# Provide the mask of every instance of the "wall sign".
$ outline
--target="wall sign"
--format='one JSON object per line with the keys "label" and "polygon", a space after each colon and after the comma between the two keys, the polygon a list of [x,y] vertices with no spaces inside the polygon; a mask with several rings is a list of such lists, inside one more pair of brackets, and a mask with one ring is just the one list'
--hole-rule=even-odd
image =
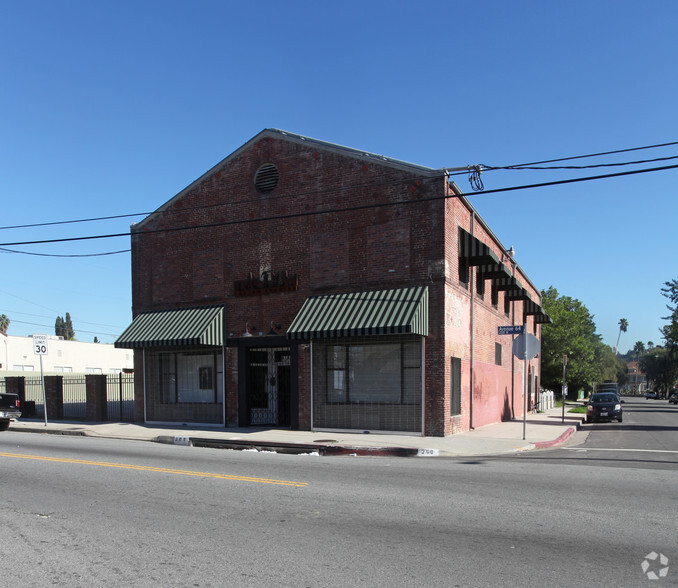
{"label": "wall sign", "polygon": [[238,280],[234,282],[234,292],[235,296],[251,296],[259,294],[266,294],[278,292],[298,291],[298,274],[289,275],[287,271],[277,273],[271,272],[266,272],[261,278],[255,277],[251,271],[248,279],[242,280]]}

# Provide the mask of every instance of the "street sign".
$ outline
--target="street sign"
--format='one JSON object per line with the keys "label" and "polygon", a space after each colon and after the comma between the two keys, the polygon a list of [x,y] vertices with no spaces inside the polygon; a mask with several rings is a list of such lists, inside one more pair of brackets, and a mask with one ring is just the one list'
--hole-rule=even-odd
{"label": "street sign", "polygon": [[44,377],[42,356],[48,354],[48,343],[47,345],[48,335],[40,334],[33,334],[33,348],[34,354],[40,356],[40,367],[43,398],[43,407],[45,407],[44,414],[44,423],[47,427],[47,404]]}
{"label": "street sign", "polygon": [[46,335],[33,335],[33,347],[35,355],[48,355],[48,350],[47,342],[48,336]]}
{"label": "street sign", "polygon": [[524,330],[524,325],[511,325],[507,326],[498,326],[498,335],[505,335],[522,334]]}
{"label": "street sign", "polygon": [[519,335],[513,342],[513,354],[519,359],[532,359],[540,352],[540,341],[533,335],[529,333]]}

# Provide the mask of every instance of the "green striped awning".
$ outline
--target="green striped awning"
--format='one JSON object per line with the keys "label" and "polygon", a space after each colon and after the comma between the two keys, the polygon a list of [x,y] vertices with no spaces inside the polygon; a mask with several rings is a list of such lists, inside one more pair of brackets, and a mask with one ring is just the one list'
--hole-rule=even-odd
{"label": "green striped awning", "polygon": [[428,336],[428,287],[414,287],[410,288],[325,295],[311,297],[306,300],[287,332],[287,338],[295,340],[304,339],[396,334],[415,334]]}
{"label": "green striped awning", "polygon": [[459,227],[459,257],[464,260],[467,265],[472,266],[495,264],[499,264],[500,262],[496,254],[485,244],[465,230]]}
{"label": "green striped awning", "polygon": [[529,314],[534,316],[535,323],[552,323],[552,320],[540,305],[531,300],[526,300],[524,303],[524,314],[526,318]]}
{"label": "green striped awning", "polygon": [[223,332],[223,322],[224,306],[216,306],[158,311],[143,313],[136,316],[131,324],[114,343],[116,348],[141,348],[175,346],[222,346],[224,341]]}
{"label": "green striped awning", "polygon": [[505,300],[514,300],[531,301],[530,295],[526,289],[522,288],[519,288],[514,290],[506,290],[504,294]]}
{"label": "green striped awning", "polygon": [[551,318],[547,313],[543,312],[539,313],[534,316],[535,323],[540,324],[552,324],[553,322]]}

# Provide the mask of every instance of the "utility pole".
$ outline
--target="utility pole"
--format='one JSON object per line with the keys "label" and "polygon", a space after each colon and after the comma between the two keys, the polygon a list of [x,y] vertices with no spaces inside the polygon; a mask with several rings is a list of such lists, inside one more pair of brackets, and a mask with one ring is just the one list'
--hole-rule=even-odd
{"label": "utility pole", "polygon": [[566,392],[567,388],[566,383],[566,373],[567,359],[567,355],[563,355],[563,367],[562,390],[562,423],[564,423]]}

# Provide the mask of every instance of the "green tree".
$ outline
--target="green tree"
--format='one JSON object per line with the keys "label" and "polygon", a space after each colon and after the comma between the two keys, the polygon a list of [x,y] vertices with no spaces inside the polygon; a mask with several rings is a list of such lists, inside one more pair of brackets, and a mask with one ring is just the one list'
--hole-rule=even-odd
{"label": "green tree", "polygon": [[74,340],[75,334],[70,314],[67,312],[65,316],[65,320],[66,340]]}
{"label": "green tree", "polygon": [[65,319],[59,316],[56,318],[55,325],[55,335],[63,337],[66,340],[74,340],[74,335],[75,335],[70,315],[67,311]]}
{"label": "green tree", "polygon": [[628,320],[624,318],[622,318],[619,322],[619,332],[616,346],[615,347],[615,353],[618,353],[618,346],[620,337],[622,332],[626,333],[628,328]]}
{"label": "green tree", "polygon": [[632,352],[634,358],[637,359],[645,353],[645,346],[643,342],[639,341],[637,341],[634,346]]}
{"label": "green tree", "polygon": [[662,295],[668,298],[670,302],[667,306],[671,314],[663,318],[669,321],[667,325],[659,329],[665,342],[665,347],[656,347],[648,342],[648,350],[641,360],[641,367],[660,394],[667,394],[673,390],[678,378],[678,280],[674,279],[665,283],[661,290]]}
{"label": "green tree", "polygon": [[655,347],[651,353],[647,353],[640,361],[641,368],[646,375],[647,379],[657,391],[660,395],[665,395],[672,390],[678,377],[678,357],[675,351],[669,348]]}
{"label": "green tree", "polygon": [[10,323],[11,322],[9,318],[4,314],[3,314],[1,315],[0,316],[0,332],[4,334],[6,334]]}
{"label": "green tree", "polygon": [[62,318],[63,317],[57,316],[55,323],[55,335],[58,336],[66,338],[65,337],[65,333],[64,322]]}
{"label": "green tree", "polygon": [[596,350],[602,356],[600,336],[595,333],[595,324],[589,311],[580,301],[566,296],[560,296],[556,289],[552,286],[542,293],[542,305],[544,309],[553,320],[553,324],[543,325],[541,348],[542,360],[542,383],[544,387],[556,390],[560,389],[563,372],[563,356],[568,355],[567,376],[568,387],[572,390],[590,390],[592,384],[600,378],[601,372],[596,357]]}
{"label": "green tree", "polygon": [[607,381],[618,381],[618,365],[619,361],[613,349],[609,346],[599,341],[595,349],[595,362],[597,369],[597,374],[594,380],[598,382]]}

